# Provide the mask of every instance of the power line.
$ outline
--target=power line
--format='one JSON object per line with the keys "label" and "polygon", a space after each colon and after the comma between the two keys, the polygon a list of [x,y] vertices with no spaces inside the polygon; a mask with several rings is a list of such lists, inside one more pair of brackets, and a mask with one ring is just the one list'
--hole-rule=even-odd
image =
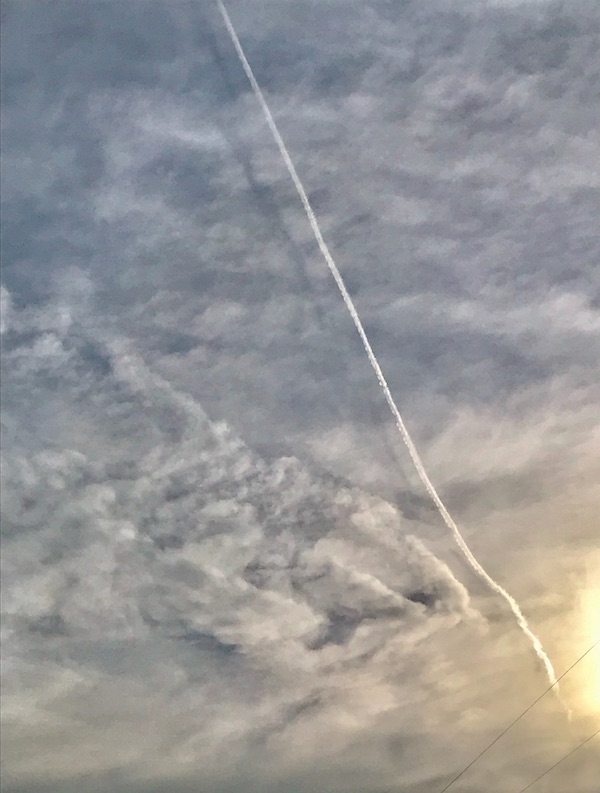
{"label": "power line", "polygon": [[597,736],[600,735],[600,729],[599,729],[571,750],[545,771],[519,791],[519,793],[523,793],[530,788],[553,770],[568,758]]}
{"label": "power line", "polygon": [[597,640],[565,671],[558,677],[556,681],[549,686],[518,716],[466,766],[438,793],[444,793],[457,781],[511,729],[550,691],[578,664],[596,647],[600,644],[600,640]]}

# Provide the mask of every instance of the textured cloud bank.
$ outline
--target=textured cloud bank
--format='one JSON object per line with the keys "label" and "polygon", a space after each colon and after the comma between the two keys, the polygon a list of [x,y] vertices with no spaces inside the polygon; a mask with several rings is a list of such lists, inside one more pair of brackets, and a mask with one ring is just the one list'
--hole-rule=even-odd
{"label": "textured cloud bank", "polygon": [[[25,452],[17,441],[4,457],[4,607],[7,753],[21,774],[59,776],[65,762],[77,770],[98,772],[116,765],[148,766],[144,751],[162,749],[159,768],[188,764],[210,770],[255,744],[259,748],[279,741],[291,765],[303,751],[315,751],[326,732],[336,729],[334,743],[341,750],[391,712],[406,708],[420,724],[420,695],[395,680],[429,637],[475,617],[462,584],[416,539],[403,536],[401,515],[386,503],[329,476],[312,472],[291,457],[267,465],[222,424],[210,422],[200,407],[148,371],[138,357],[115,343],[102,356],[72,328],[60,335],[47,331],[5,352],[10,391],[40,386],[39,380],[59,382],[78,403],[109,400],[113,434],[127,438],[152,426],[155,437],[136,458],[114,448],[95,455],[57,447]],[[134,726],[138,737],[120,746],[124,732],[156,707],[166,707],[185,736],[180,742],[164,722]],[[35,730],[48,720],[65,742],[61,747]],[[91,757],[89,743],[99,740],[110,722],[116,733]],[[304,714],[310,714],[311,726],[305,735]],[[90,733],[75,734],[81,721]]]}
{"label": "textured cloud bank", "polygon": [[[357,339],[313,247],[309,231],[211,4],[9,3],[3,5],[3,590],[4,760],[9,790],[74,790],[382,790],[432,791],[544,686],[543,677],[504,612],[457,558],[399,448]],[[561,671],[592,642],[577,605],[597,569],[599,296],[598,289],[598,11],[595,4],[296,3],[231,4],[235,19],[382,361],[433,475],[480,557],[521,600]],[[456,789],[492,792],[520,788],[570,746],[571,736],[550,700]],[[596,747],[547,779],[551,793],[591,793]],[[574,732],[592,731],[584,694],[588,665],[564,685],[577,713]]]}

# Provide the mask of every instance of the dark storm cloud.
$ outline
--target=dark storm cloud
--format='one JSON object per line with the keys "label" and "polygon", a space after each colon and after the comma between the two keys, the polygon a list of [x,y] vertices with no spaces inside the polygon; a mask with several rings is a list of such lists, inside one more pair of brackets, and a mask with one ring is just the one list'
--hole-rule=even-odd
{"label": "dark storm cloud", "polygon": [[[343,306],[333,289],[282,165],[212,3],[13,2],[3,4],[3,460],[5,760],[10,790],[236,790],[431,790],[457,768],[457,734],[466,760],[541,681],[500,606],[465,571],[413,477]],[[577,612],[578,586],[595,569],[599,315],[599,13],[595,3],[348,3],[232,3],[230,10],[371,338],[436,483],[492,572],[518,596],[563,669],[583,631]],[[505,745],[462,789],[518,789],[567,748],[568,738],[550,700],[528,728]],[[591,784],[584,764],[568,770],[569,790],[585,793]],[[548,783],[565,790],[561,774]]]}

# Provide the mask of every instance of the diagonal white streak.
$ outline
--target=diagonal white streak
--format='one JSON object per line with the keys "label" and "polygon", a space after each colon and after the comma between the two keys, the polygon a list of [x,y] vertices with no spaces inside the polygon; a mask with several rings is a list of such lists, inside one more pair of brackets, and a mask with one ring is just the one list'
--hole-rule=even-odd
{"label": "diagonal white streak", "polygon": [[259,85],[243,50],[237,34],[222,0],[216,0],[225,24],[245,73],[249,81],[302,203],[319,248],[333,277],[355,326],[388,405],[420,479],[463,554],[472,568],[489,586],[507,602],[521,629],[528,639],[545,667],[550,683],[556,684],[556,675],[551,662],[540,641],[530,628],[516,600],[488,574],[470,550],[459,529],[437,492],[426,471],[393,397],[380,365],[370,343],[354,304],[341,275],[324,239],[317,220],[305,190]]}

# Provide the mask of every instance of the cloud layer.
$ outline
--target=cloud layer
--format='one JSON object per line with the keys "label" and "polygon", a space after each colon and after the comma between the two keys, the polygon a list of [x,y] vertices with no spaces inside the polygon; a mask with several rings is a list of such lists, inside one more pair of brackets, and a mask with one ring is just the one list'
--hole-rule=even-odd
{"label": "cloud layer", "polygon": [[[212,4],[8,2],[3,5],[3,651],[6,784],[14,791],[236,790],[429,791],[447,779],[544,687],[543,676],[501,605],[466,570],[421,489],[398,442],[351,323],[315,248],[303,214]],[[522,603],[561,672],[592,642],[583,609],[597,572],[599,290],[598,8],[591,3],[302,3],[232,3],[230,11],[392,386],[432,476],[479,557]],[[464,791],[520,789],[573,744],[559,710],[550,698],[461,784]],[[593,746],[548,780],[548,792],[592,793]],[[582,738],[593,722],[585,693],[595,659],[564,684],[576,714],[573,730]]]}

